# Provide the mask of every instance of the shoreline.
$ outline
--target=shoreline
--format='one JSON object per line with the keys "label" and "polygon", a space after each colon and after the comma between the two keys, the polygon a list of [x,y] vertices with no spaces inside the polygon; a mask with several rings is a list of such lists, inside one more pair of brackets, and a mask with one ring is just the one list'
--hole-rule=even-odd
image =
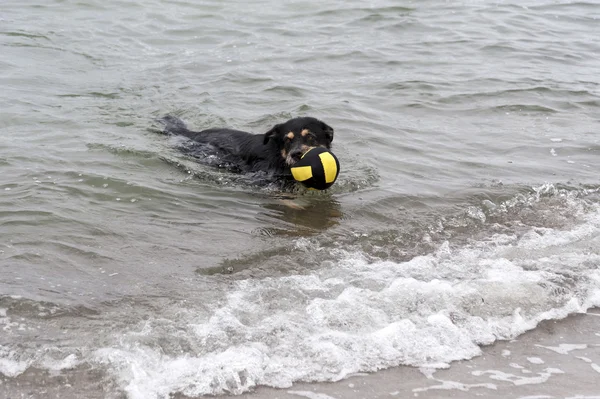
{"label": "shoreline", "polygon": [[500,341],[482,348],[482,355],[468,360],[454,362],[449,369],[428,370],[404,366],[379,371],[375,373],[358,375],[336,382],[312,383],[295,383],[292,388],[282,389],[259,387],[253,392],[240,395],[220,396],[224,399],[364,399],[391,398],[431,398],[448,397],[471,398],[479,397],[494,398],[559,398],[574,396],[587,399],[600,398],[600,309],[589,309],[586,314],[574,314],[560,320],[550,320],[542,322],[535,328],[510,341]]}

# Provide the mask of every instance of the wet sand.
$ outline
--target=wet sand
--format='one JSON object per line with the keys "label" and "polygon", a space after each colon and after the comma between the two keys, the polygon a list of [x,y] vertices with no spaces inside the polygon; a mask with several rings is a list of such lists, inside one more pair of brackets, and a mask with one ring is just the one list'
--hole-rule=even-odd
{"label": "wet sand", "polygon": [[499,342],[483,348],[483,355],[470,360],[453,363],[449,369],[431,370],[402,367],[385,370],[375,373],[356,376],[334,383],[299,383],[288,389],[258,388],[255,392],[238,396],[227,396],[228,399],[296,399],[300,398],[317,399],[435,398],[447,397],[462,398],[576,398],[600,398],[600,309],[593,309],[586,314],[574,315],[562,320],[542,322],[536,329],[522,335],[515,340]]}

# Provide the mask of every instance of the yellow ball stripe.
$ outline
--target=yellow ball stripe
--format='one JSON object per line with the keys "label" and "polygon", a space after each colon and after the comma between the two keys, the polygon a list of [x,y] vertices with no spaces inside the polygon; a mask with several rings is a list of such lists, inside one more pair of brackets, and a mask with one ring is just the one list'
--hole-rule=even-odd
{"label": "yellow ball stripe", "polygon": [[293,176],[295,180],[300,181],[304,181],[309,179],[313,176],[312,171],[312,167],[310,166],[301,166],[299,167],[295,167],[291,168],[291,171]]}
{"label": "yellow ball stripe", "polygon": [[326,183],[331,183],[335,181],[338,172],[337,168],[337,164],[333,156],[328,152],[324,152],[319,154],[324,170]]}

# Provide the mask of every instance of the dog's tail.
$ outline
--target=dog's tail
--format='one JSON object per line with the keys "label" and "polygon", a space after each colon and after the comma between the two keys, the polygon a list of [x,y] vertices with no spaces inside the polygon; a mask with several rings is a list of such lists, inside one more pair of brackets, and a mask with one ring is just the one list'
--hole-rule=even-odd
{"label": "dog's tail", "polygon": [[167,115],[163,117],[156,120],[164,126],[163,132],[167,134],[181,134],[185,135],[189,131],[185,123],[180,119],[171,115]]}

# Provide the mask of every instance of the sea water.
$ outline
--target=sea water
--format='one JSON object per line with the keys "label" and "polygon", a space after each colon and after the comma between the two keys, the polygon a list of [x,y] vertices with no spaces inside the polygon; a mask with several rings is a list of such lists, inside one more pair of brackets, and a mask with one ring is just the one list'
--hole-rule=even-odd
{"label": "sea water", "polygon": [[[398,365],[439,369],[480,354],[483,345],[517,337],[547,319],[558,319],[600,305],[600,167],[599,120],[600,102],[598,6],[584,2],[432,2],[345,1],[305,2],[159,1],[92,2],[1,2],[0,15],[0,390],[5,396],[166,398],[179,394],[190,396],[245,393],[261,385],[287,389],[299,381],[333,381]],[[292,116],[312,115],[335,127],[334,150],[341,163],[341,176],[328,192],[279,192],[275,187],[255,185],[252,177],[236,175],[200,164],[177,151],[178,140],[160,135],[155,119],[166,114],[178,115],[193,129],[224,126],[261,133]]]}

